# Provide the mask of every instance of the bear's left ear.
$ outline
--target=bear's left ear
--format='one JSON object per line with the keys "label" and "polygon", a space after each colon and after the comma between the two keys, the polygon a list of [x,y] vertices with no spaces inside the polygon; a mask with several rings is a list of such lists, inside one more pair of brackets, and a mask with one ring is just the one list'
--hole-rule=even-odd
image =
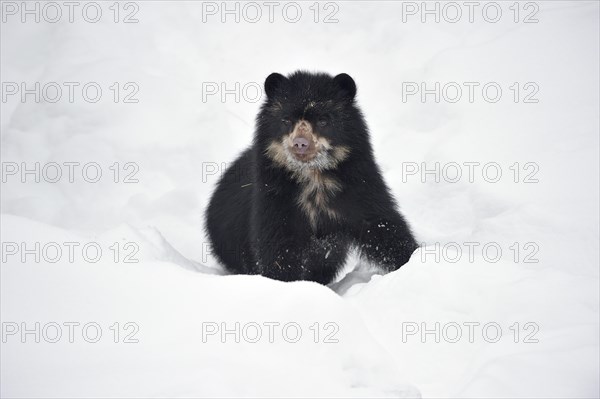
{"label": "bear's left ear", "polygon": [[357,90],[356,85],[353,79],[347,73],[343,73],[334,77],[334,82],[344,93],[350,100],[354,99]]}
{"label": "bear's left ear", "polygon": [[280,87],[287,81],[286,77],[278,73],[271,73],[266,79],[264,84],[265,92],[268,98],[273,98]]}

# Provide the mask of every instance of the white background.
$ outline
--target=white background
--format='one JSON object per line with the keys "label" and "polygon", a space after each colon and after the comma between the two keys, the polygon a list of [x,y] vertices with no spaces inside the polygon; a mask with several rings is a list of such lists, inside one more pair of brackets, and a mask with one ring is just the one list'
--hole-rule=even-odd
{"label": "white background", "polygon": [[[221,22],[222,3],[145,1],[123,8],[115,24],[113,2],[100,2],[103,16],[94,24],[82,17],[83,1],[74,11],[74,22],[69,22],[68,8],[59,2],[63,16],[56,24],[28,15],[3,11],[1,30],[1,119],[3,168],[80,162],[71,184],[64,166],[62,179],[55,183],[20,173],[2,176],[2,222],[1,317],[5,334],[1,349],[1,395],[7,397],[58,396],[322,396],[525,397],[599,397],[599,366],[599,213],[599,6],[597,2],[498,2],[502,14],[494,24],[495,9],[479,2],[469,22],[469,8],[459,1],[462,16],[452,24],[456,11],[439,2],[440,20],[421,13],[423,4],[386,1],[320,3],[317,23],[312,2],[298,2],[303,14],[295,24],[293,8],[284,19],[281,2],[269,23],[268,8],[259,2],[262,17],[254,24],[255,11],[239,3],[240,21],[231,13]],[[225,276],[207,249],[202,215],[222,168],[250,143],[259,104],[252,90],[237,101],[234,95],[206,95],[206,85],[261,85],[270,72],[290,73],[298,69],[351,74],[358,86],[357,100],[367,119],[378,164],[424,249],[415,253],[410,262],[394,273],[373,276],[354,255],[346,270],[358,269],[330,288],[309,282],[283,283],[256,276]],[[21,84],[78,82],[71,104],[66,86],[58,102],[6,94],[6,82]],[[457,103],[419,94],[403,99],[407,82],[426,83],[429,88],[455,81],[464,89]],[[9,253],[7,242],[34,248],[37,241],[42,246],[55,241],[66,250],[57,262]],[[115,262],[110,245],[138,244],[137,263]],[[113,82],[137,84],[136,103],[113,101]],[[462,165],[463,177],[451,183],[455,173],[420,175],[424,167],[432,169],[436,163]],[[104,173],[98,184],[84,181],[80,165],[96,161]],[[102,258],[94,264],[81,257],[81,245],[97,241],[103,248]],[[231,329],[240,322],[240,343],[233,334],[202,336],[208,322]],[[82,98],[81,86],[94,81],[104,90],[97,104]],[[103,333],[97,344],[85,341],[81,326],[97,322]],[[499,102],[486,101],[480,88],[491,81],[503,88]],[[263,326],[260,342],[252,343],[241,333],[247,322]],[[297,322],[303,334],[296,344],[282,334],[282,325]],[[124,343],[125,322],[136,323],[138,343]],[[502,170],[500,181],[491,183],[496,174],[482,175],[482,165],[495,162]],[[123,183],[128,161],[137,164],[136,183]],[[535,84],[537,103],[524,103],[527,82]],[[481,250],[489,242],[503,251],[499,259]],[[63,242],[80,242],[71,263]],[[325,342],[327,322],[336,326],[335,342]],[[80,322],[70,343],[64,322]],[[271,343],[264,322],[280,322]],[[485,323],[501,326],[502,334],[494,344],[495,328],[482,332]],[[464,82],[479,82],[471,103]],[[464,162],[479,162],[471,183]],[[21,328],[33,329],[40,322],[39,344],[34,333],[22,335]],[[55,333],[50,322],[62,326],[62,337],[52,344]],[[517,81],[521,91],[515,103],[511,86]],[[109,165],[120,163],[119,184]],[[469,341],[467,322],[479,323]],[[456,334],[455,324],[463,327],[457,343],[450,342]],[[133,10],[138,23],[122,23]],[[471,260],[466,243],[478,243]],[[110,325],[120,322],[117,343]],[[537,24],[522,21],[533,11]],[[524,183],[532,169],[537,182]],[[336,23],[322,22],[333,11]],[[405,172],[416,165],[420,171],[414,176]],[[514,163],[521,172],[515,180]]]}

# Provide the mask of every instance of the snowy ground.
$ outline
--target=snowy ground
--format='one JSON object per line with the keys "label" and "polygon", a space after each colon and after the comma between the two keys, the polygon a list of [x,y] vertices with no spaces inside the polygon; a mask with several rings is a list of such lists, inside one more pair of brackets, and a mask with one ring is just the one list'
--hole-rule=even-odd
{"label": "snowy ground", "polygon": [[[298,3],[303,15],[294,24],[295,9],[279,4],[269,23],[269,7],[259,2],[263,19],[251,24],[257,10],[240,4],[240,23],[230,14],[221,22],[222,3],[145,1],[120,4],[117,24],[113,2],[99,2],[103,14],[95,24],[82,17],[83,2],[74,10],[71,24],[67,5],[57,2],[63,19],[51,24],[57,9],[40,4],[40,22],[22,11],[21,2],[3,2],[1,31],[2,139],[1,396],[6,397],[204,396],[437,397],[599,397],[599,2],[499,2],[502,13],[495,24],[495,6],[479,2],[469,23],[469,7],[459,2],[462,18],[451,24],[457,9],[439,3],[441,19],[422,13],[421,2],[352,2],[320,3],[317,24],[313,2]],[[225,276],[208,251],[202,225],[203,210],[221,171],[250,141],[258,105],[253,90],[272,71],[287,73],[300,68],[352,75],[358,84],[358,99],[371,130],[376,157],[405,214],[425,248],[414,254],[410,262],[391,275],[374,275],[354,256],[348,265],[349,274],[329,288],[308,282],[283,283],[256,276]],[[233,90],[236,82],[247,89],[238,102],[231,93],[223,100],[211,90],[223,84]],[[424,81],[431,90],[440,81],[441,101],[409,92]],[[31,93],[22,98],[21,81],[30,89],[40,82],[40,101]],[[93,104],[94,86],[82,97],[82,87],[93,81],[103,95]],[[441,173],[420,174],[424,168],[433,169],[438,161]],[[499,101],[491,102],[496,86],[503,90]],[[94,19],[94,6],[86,6],[86,19]],[[454,103],[456,85],[462,88],[462,97]],[[62,97],[54,102],[56,86],[62,87]],[[468,81],[476,83],[470,103]],[[66,82],[74,82],[72,103]],[[454,180],[458,163],[463,176]],[[93,184],[97,168],[103,175]],[[328,15],[338,23],[323,23]]]}

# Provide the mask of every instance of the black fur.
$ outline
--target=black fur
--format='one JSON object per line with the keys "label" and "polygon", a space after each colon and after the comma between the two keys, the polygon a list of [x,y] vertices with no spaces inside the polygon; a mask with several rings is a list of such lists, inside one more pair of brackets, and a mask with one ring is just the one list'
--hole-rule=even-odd
{"label": "black fur", "polygon": [[[206,227],[214,253],[230,273],[239,274],[259,274],[282,281],[310,280],[325,284],[330,283],[344,264],[349,250],[353,245],[370,261],[391,272],[405,264],[418,246],[406,222],[400,214],[375,162],[365,122],[355,102],[356,86],[350,75],[342,74],[335,77],[321,73],[316,74],[299,71],[287,77],[272,73],[265,81],[266,100],[260,111],[253,143],[224,174],[213,195],[206,213]],[[317,165],[313,167],[322,179],[335,182],[337,189],[326,193],[328,207],[338,217],[332,217],[320,208],[316,210],[317,219],[313,224],[298,201],[309,181],[300,181],[292,166],[284,168],[266,153],[271,142],[282,140],[300,119],[308,121],[318,136],[323,137],[334,147],[344,146],[349,149],[347,157],[336,165],[323,168]],[[318,194],[317,190],[306,197],[315,200]]]}

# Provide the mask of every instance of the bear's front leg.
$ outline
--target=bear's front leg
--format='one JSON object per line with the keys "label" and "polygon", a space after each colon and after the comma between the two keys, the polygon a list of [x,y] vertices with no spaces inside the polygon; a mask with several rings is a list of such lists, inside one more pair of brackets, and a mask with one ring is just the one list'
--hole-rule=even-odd
{"label": "bear's front leg", "polygon": [[260,274],[266,277],[284,281],[291,281],[304,280],[313,281],[323,284],[328,284],[334,279],[338,271],[343,265],[346,258],[348,247],[348,240],[336,235],[330,235],[320,238],[312,236],[307,237],[284,234],[273,240],[264,240],[258,244],[258,262]]}
{"label": "bear's front leg", "polygon": [[401,216],[397,214],[397,217],[389,218],[376,218],[362,222],[355,232],[356,243],[362,255],[366,257],[368,261],[381,266],[388,271],[394,271],[409,261],[412,253],[419,247],[413,236],[408,226]]}
{"label": "bear's front leg", "polygon": [[266,277],[282,281],[294,281],[301,280],[303,275],[302,264],[302,254],[306,246],[292,239],[282,237],[277,239],[260,239],[257,244],[257,266],[260,274]]}

